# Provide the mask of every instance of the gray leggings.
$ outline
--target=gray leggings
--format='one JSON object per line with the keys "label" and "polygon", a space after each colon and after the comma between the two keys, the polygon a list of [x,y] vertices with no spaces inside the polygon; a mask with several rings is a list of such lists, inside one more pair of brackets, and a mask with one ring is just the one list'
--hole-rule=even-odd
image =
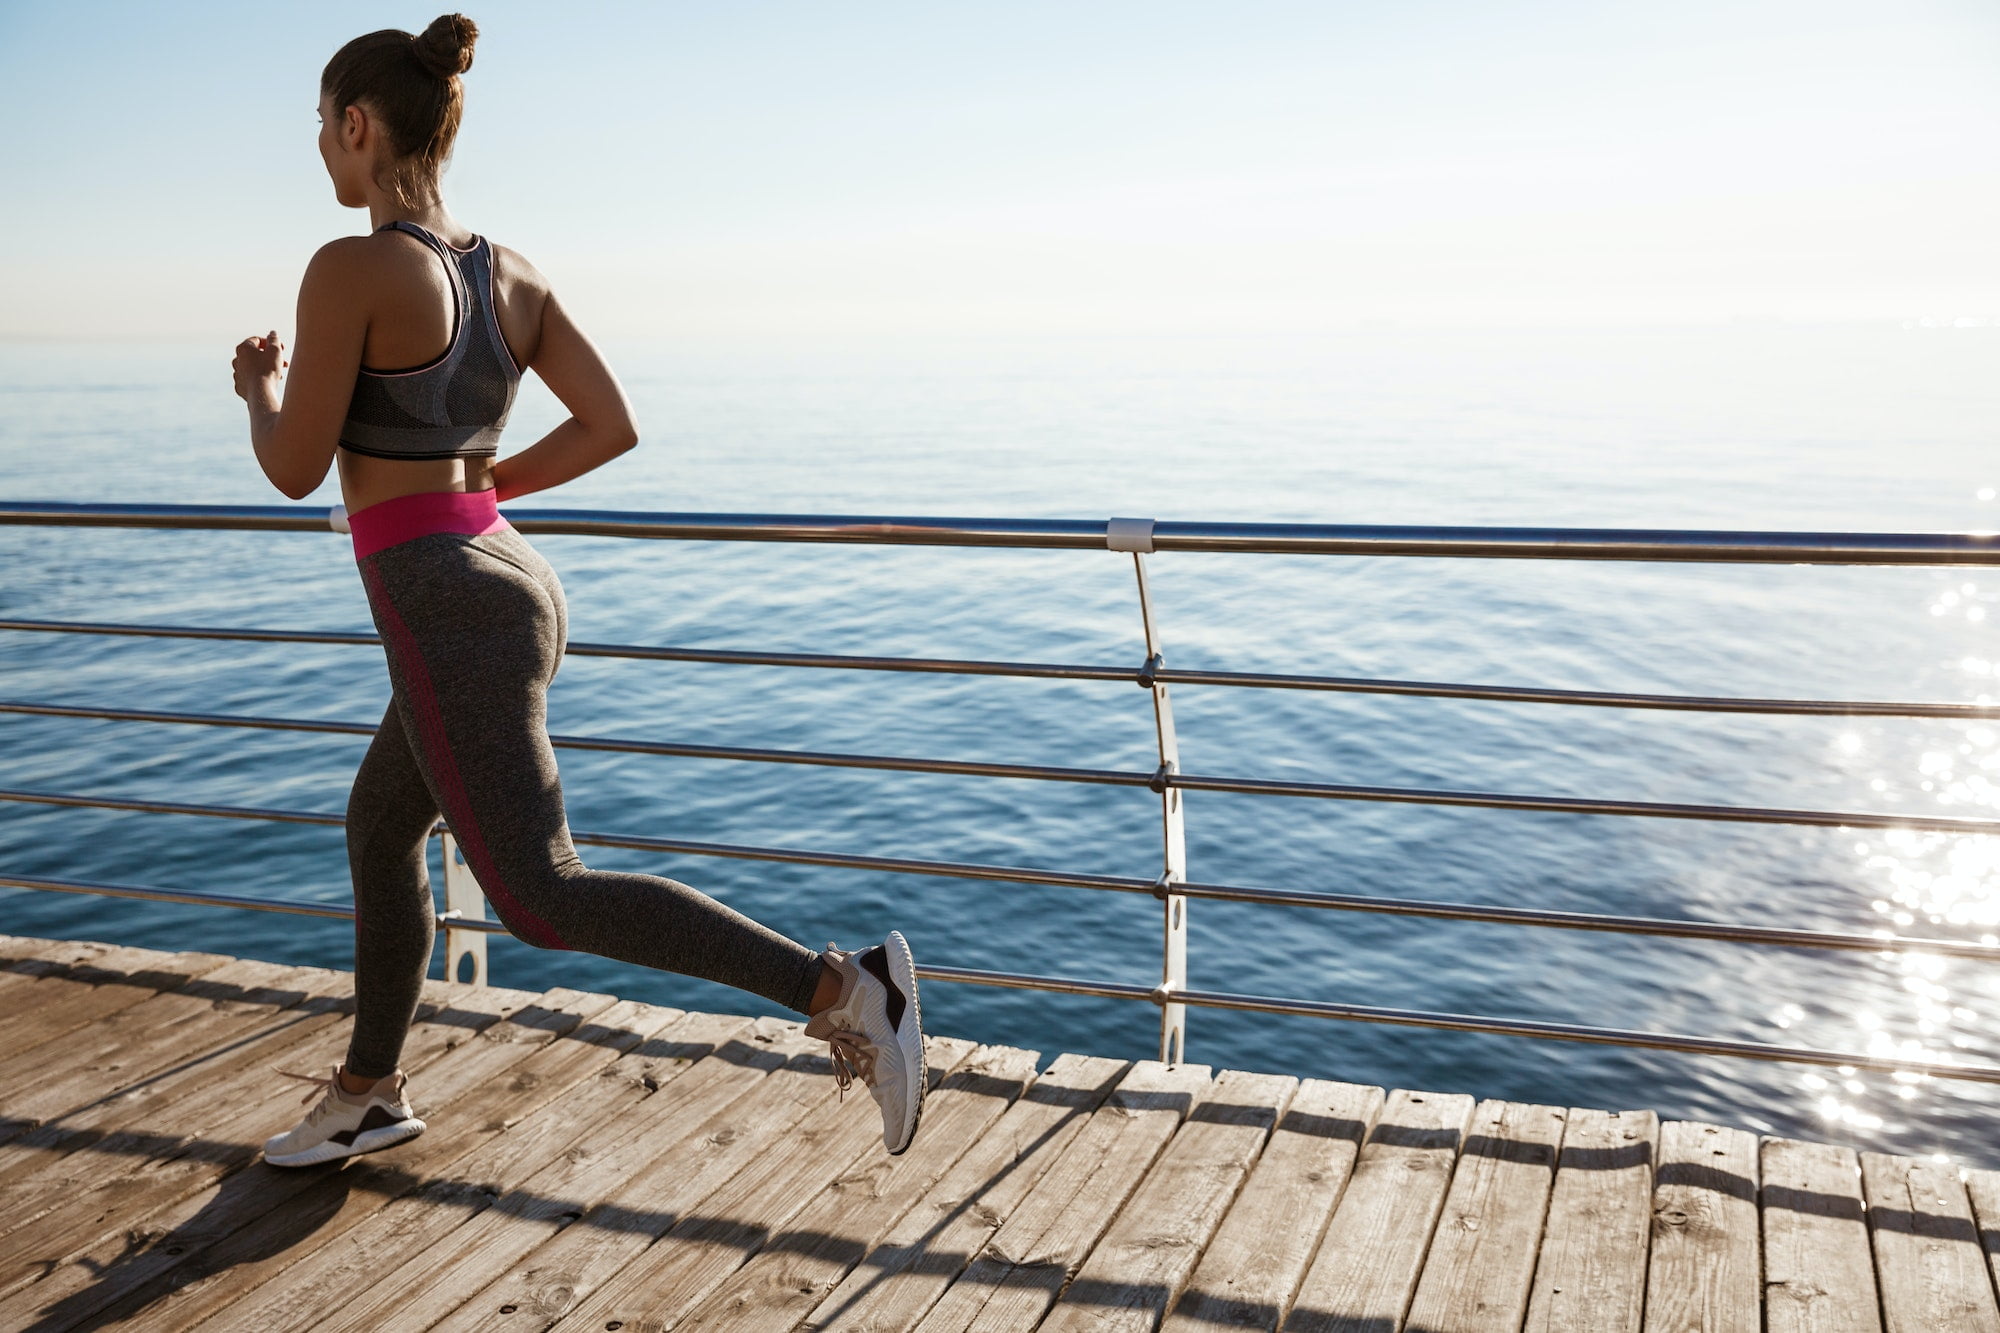
{"label": "gray leggings", "polygon": [[518,938],[542,948],[576,950],[736,986],[805,1014],[823,967],[820,956],[683,884],[658,876],[586,869],[574,848],[566,822],[555,758],[545,730],[545,693],[562,657],[568,627],[563,593],[554,571],[517,531],[505,526],[480,535],[431,531],[360,557],[358,564],[387,658],[393,697],[353,784],[345,825],[355,901],[357,1014],[345,1068],[361,1078],[380,1078],[394,1071],[428,970],[434,938],[434,905],[427,870],[427,839],[440,811],[500,921]]}

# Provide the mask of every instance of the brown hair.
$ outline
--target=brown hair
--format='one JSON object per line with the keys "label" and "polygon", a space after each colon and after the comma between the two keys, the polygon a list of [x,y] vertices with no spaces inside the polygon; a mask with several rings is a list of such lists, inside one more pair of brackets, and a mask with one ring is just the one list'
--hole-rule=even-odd
{"label": "brown hair", "polygon": [[377,179],[403,207],[417,207],[436,194],[440,175],[450,154],[463,112],[463,85],[459,75],[470,68],[478,28],[468,17],[456,13],[438,16],[420,36],[398,29],[379,30],[351,40],[336,52],[323,71],[320,90],[331,98],[337,115],[349,105],[363,104],[383,128],[393,160],[385,165],[387,179]]}

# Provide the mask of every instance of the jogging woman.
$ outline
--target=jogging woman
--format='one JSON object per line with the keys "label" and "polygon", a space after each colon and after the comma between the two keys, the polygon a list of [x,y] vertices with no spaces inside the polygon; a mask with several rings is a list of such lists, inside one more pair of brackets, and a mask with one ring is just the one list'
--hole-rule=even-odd
{"label": "jogging woman", "polygon": [[[265,1161],[294,1167],[386,1148],[422,1133],[397,1063],[432,955],[435,909],[427,872],[427,839],[440,813],[504,926],[539,948],[574,950],[734,985],[807,1016],[806,1034],[827,1040],[840,1088],[859,1075],[879,1104],[888,1151],[907,1148],[922,1110],[924,1065],[914,964],[899,932],[867,950],[813,952],[673,879],[585,868],[572,845],[545,720],[545,693],[566,648],[566,602],[553,568],[496,510],[497,503],[564,483],[632,449],[639,434],[619,381],[531,263],[460,225],[440,198],[440,176],[455,139],[477,28],[457,14],[440,17],[420,36],[388,29],[353,39],[333,56],[321,76],[319,150],[340,205],[369,210],[370,233],[329,242],[309,262],[298,298],[295,347],[288,351],[274,332],[239,344],[232,367],[260,467],[280,492],[299,500],[318,488],[335,458],[356,560],[386,657],[393,697],[352,785],[345,826],[355,905],[356,1018],[348,1052],[325,1079],[301,1074],[320,1098],[303,1122],[265,1143]],[[571,415],[530,447],[497,460],[497,444],[523,371],[534,370]]]}

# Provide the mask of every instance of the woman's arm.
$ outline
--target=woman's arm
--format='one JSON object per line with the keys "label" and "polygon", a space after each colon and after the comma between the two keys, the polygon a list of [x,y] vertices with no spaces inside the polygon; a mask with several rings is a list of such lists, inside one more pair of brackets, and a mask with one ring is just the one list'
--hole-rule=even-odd
{"label": "woman's arm", "polygon": [[497,502],[553,487],[587,472],[632,448],[639,438],[631,404],[600,352],[570,319],[551,291],[542,303],[539,337],[529,364],[572,415],[536,443],[499,461],[492,470]]}
{"label": "woman's arm", "polygon": [[321,484],[331,466],[360,365],[367,331],[367,301],[357,237],[323,246],[309,264],[301,284],[296,316],[297,346],[289,361],[275,331],[264,338],[252,337],[238,345],[232,366],[235,390],[248,404],[253,449],[267,478],[290,499],[303,499]]}

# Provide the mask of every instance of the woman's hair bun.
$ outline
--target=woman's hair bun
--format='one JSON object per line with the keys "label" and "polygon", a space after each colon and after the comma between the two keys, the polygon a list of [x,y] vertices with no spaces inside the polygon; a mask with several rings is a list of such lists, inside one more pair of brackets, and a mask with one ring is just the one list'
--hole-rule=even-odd
{"label": "woman's hair bun", "polygon": [[471,67],[478,30],[473,21],[462,14],[453,13],[439,16],[414,41],[413,50],[425,67],[442,79],[463,73]]}

